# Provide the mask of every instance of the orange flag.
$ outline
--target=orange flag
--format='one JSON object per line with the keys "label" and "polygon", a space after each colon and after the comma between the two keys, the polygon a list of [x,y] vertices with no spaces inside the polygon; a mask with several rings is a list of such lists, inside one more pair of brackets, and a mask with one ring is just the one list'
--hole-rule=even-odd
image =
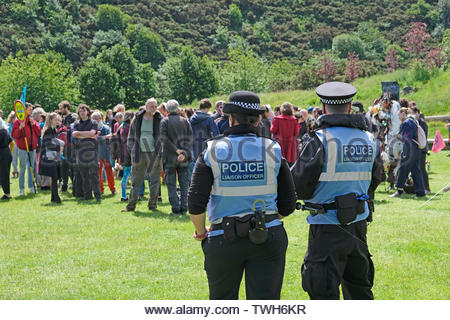
{"label": "orange flag", "polygon": [[432,151],[437,154],[439,151],[445,148],[445,143],[441,134],[439,130],[440,129],[437,129],[433,145],[432,147]]}

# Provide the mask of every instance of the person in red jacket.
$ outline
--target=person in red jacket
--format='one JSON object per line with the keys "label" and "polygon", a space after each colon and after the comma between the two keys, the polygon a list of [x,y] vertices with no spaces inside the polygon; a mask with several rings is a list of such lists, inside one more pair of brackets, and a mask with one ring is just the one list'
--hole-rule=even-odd
{"label": "person in red jacket", "polygon": [[270,130],[273,135],[278,141],[281,147],[282,155],[287,161],[291,165],[296,161],[297,155],[297,151],[295,138],[299,133],[300,126],[299,124],[293,115],[293,107],[291,103],[285,102],[281,107],[281,115],[276,116],[273,120]]}
{"label": "person in red jacket", "polygon": [[[39,124],[30,117],[32,112],[32,106],[30,103],[26,103],[26,117],[24,121],[14,120],[12,131],[12,136],[15,140],[16,145],[18,149],[18,158],[20,163],[19,172],[19,196],[24,195],[25,173],[27,170],[28,174],[28,185],[31,193],[35,193],[34,185],[33,182],[30,167],[30,160],[33,171],[33,176],[36,177],[36,151],[41,131]],[[28,155],[25,139],[25,136],[27,141],[29,153]]]}

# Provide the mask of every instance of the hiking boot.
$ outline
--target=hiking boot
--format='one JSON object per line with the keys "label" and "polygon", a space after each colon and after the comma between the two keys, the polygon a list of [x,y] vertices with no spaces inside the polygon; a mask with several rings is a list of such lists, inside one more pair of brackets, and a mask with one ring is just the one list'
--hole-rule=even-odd
{"label": "hiking boot", "polygon": [[136,209],[131,209],[127,207],[126,208],[121,210],[121,212],[134,212],[135,210]]}

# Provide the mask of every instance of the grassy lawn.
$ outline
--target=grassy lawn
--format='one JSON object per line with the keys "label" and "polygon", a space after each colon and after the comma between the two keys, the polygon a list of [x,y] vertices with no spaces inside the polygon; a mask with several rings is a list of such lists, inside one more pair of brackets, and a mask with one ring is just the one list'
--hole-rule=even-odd
{"label": "grassy lawn", "polygon": [[[450,109],[449,105],[450,97],[450,71],[440,72],[434,77],[424,83],[415,81],[411,71],[402,69],[392,73],[380,74],[365,78],[358,78],[353,84],[358,91],[354,99],[363,102],[366,112],[375,99],[381,96],[382,92],[381,81],[397,81],[400,86],[400,98],[406,98],[411,101],[415,101],[417,105],[426,116],[431,115],[443,115],[450,114]],[[321,106],[320,101],[313,88],[309,90],[298,90],[262,93],[259,94],[262,104],[269,104],[274,107],[288,101],[301,108],[307,108],[310,106]],[[405,95],[402,94],[402,89],[407,86],[411,86],[418,91]],[[228,101],[229,95],[219,95],[210,97],[211,101],[223,100]],[[195,101],[185,107],[198,108],[198,101]]]}
{"label": "grassy lawn", "polygon": [[[12,188],[13,200],[0,203],[0,299],[208,299],[208,289],[200,244],[192,239],[193,228],[188,217],[169,217],[170,208],[165,185],[163,189],[163,202],[159,212],[148,212],[145,202],[139,203],[135,214],[119,212],[124,207],[119,195],[111,196],[106,184],[104,201],[99,205],[94,202],[78,202],[68,192],[62,195],[63,205],[51,205],[49,191],[43,191],[36,195],[18,196],[18,181],[14,178]],[[369,226],[368,241],[376,269],[374,291],[376,299],[450,299],[450,216],[450,192],[442,193],[426,204],[426,199],[417,200],[408,195],[401,199],[389,199],[382,184],[376,195],[377,205],[373,223]],[[284,220],[289,239],[282,299],[308,299],[301,287],[300,266],[306,249],[308,229],[305,219],[306,215],[298,211]],[[433,154],[428,158],[431,162],[430,181],[432,191],[436,192],[450,182],[450,171],[448,151],[443,151],[437,155]],[[116,186],[120,191],[120,183],[116,180]],[[243,289],[240,297],[245,298]]]}

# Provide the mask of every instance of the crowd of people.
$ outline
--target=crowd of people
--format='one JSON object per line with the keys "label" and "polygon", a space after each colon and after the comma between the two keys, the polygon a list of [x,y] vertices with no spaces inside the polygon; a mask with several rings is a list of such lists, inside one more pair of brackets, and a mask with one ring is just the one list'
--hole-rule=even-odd
{"label": "crowd of people", "polygon": [[[288,102],[274,108],[261,104],[257,94],[246,91],[238,91],[231,94],[228,102],[218,100],[212,113],[213,105],[209,99],[201,99],[197,110],[189,108],[182,109],[175,99],[159,104],[155,98],[151,98],[134,113],[120,104],[105,112],[80,104],[74,114],[69,101],[62,101],[53,112],[45,113],[41,106],[26,103],[25,120],[17,120],[13,111],[6,122],[0,119],[0,180],[4,193],[2,200],[10,200],[10,169],[13,165],[12,177],[19,179],[19,196],[25,195],[25,174],[30,193],[37,193],[37,187],[51,189],[51,202],[62,203],[58,192],[67,192],[71,184],[73,196],[83,200],[95,199],[100,203],[105,192],[104,179],[112,195],[116,194],[115,179],[121,179],[121,201],[127,203],[122,212],[134,211],[145,192],[146,180],[149,188],[148,210],[157,210],[161,197],[161,177],[166,185],[172,215],[185,215],[188,211],[195,229],[194,238],[202,242],[211,299],[237,299],[244,270],[248,299],[280,299],[288,240],[281,220],[297,209],[310,211],[307,221],[310,226],[308,247],[302,266],[302,286],[312,299],[340,299],[340,285],[345,299],[373,299],[374,266],[367,245],[367,222],[372,221],[375,190],[381,182],[387,180],[395,191],[391,197],[401,197],[406,191],[421,197],[430,192],[426,164],[428,127],[416,103],[403,98],[398,101],[387,91],[366,110],[361,102],[352,100],[357,90],[352,85],[340,82],[328,82],[315,89],[323,107],[299,108]],[[211,227],[205,225],[206,216]]]}
{"label": "crowd of people", "polygon": [[[216,101],[214,111],[210,100],[202,98],[197,109],[187,108],[181,109],[175,99],[159,105],[153,97],[135,113],[120,104],[106,111],[92,110],[86,104],[80,104],[74,114],[69,101],[62,101],[54,112],[46,113],[40,105],[26,103],[27,118],[23,122],[18,120],[12,111],[3,125],[7,131],[3,138],[3,147],[11,150],[10,156],[3,155],[2,183],[4,187],[3,199],[10,199],[9,182],[10,165],[5,165],[11,157],[12,177],[19,179],[19,196],[25,195],[25,174],[30,193],[38,192],[37,187],[52,190],[51,202],[61,202],[58,191],[66,192],[71,180],[73,195],[87,201],[93,197],[101,203],[105,179],[112,195],[116,194],[115,179],[121,179],[121,200],[128,203],[124,211],[132,211],[143,197],[147,180],[150,194],[148,206],[151,210],[157,209],[157,200],[161,201],[160,176],[166,182],[173,214],[184,214],[187,210],[187,193],[196,159],[205,148],[207,140],[222,134],[229,128],[229,115],[223,112],[224,101]],[[417,145],[417,126],[421,127],[427,137],[428,128],[423,116],[415,102],[403,98],[397,102],[388,91],[375,101],[366,112],[360,101],[353,101],[350,113],[365,115],[369,130],[375,135],[381,148],[390,189],[398,188],[392,197],[401,197],[404,192],[414,190],[417,196],[428,194],[430,190],[426,166],[427,147],[419,149]],[[288,102],[273,108],[269,105],[262,105],[265,109],[257,127],[258,135],[276,140],[280,144],[282,155],[291,167],[297,158],[303,137],[316,129],[318,120],[322,113],[322,108],[311,106],[307,109],[301,109]],[[127,187],[131,179],[131,188]]]}
{"label": "crowd of people", "polygon": [[[145,186],[147,180],[150,194],[148,208],[155,211],[161,198],[160,177],[166,182],[173,214],[185,214],[187,210],[187,192],[195,161],[200,153],[205,149],[207,140],[222,134],[229,128],[229,115],[222,112],[225,101],[216,101],[214,111],[210,99],[201,99],[198,109],[181,109],[175,99],[158,105],[156,100],[152,98],[136,112],[127,109],[121,104],[105,111],[95,110],[84,104],[77,106],[76,114],[68,101],[62,101],[54,111],[46,113],[40,105],[26,103],[26,121],[19,121],[13,111],[2,124],[7,131],[3,138],[3,143],[10,151],[10,156],[4,156],[2,169],[4,190],[3,199],[11,199],[9,187],[10,168],[12,163],[12,178],[19,178],[19,196],[25,195],[25,175],[27,175],[27,185],[30,193],[37,193],[39,189],[52,189],[51,202],[61,203],[59,192],[67,192],[70,185],[74,196],[84,200],[95,199],[101,203],[105,179],[112,195],[116,194],[115,179],[121,179],[121,200],[128,203],[124,211],[133,211],[138,201],[143,198]],[[295,161],[302,136],[313,129],[315,121],[321,113],[318,107],[303,111],[287,102],[273,109],[268,105],[264,105],[265,111],[257,128],[260,136],[278,139],[283,155],[291,166]]]}

